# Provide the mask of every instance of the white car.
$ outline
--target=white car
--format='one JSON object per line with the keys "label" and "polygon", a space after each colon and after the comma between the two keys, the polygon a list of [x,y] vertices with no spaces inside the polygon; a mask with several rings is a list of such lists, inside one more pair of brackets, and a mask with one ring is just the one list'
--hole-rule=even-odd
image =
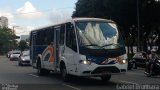
{"label": "white car", "polygon": [[31,63],[29,51],[23,51],[20,57],[18,64],[19,66],[26,65],[31,65]]}
{"label": "white car", "polygon": [[12,51],[10,55],[10,61],[15,61],[19,60],[19,59],[21,52],[22,51]]}

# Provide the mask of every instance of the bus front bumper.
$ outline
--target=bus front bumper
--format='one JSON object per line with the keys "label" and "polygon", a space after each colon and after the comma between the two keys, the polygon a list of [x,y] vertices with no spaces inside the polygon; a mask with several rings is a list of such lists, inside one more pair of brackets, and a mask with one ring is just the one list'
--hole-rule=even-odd
{"label": "bus front bumper", "polygon": [[79,68],[80,72],[79,70],[79,76],[100,76],[110,74],[114,75],[117,74],[123,74],[127,72],[127,63],[125,64],[121,64],[107,65],[99,65],[95,64],[87,65],[81,64],[80,63]]}

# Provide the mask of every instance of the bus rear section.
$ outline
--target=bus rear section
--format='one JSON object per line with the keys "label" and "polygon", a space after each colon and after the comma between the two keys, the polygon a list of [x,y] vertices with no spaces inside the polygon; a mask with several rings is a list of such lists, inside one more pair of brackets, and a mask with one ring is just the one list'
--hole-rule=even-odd
{"label": "bus rear section", "polygon": [[[37,69],[37,73],[38,72],[48,73],[48,71],[53,71],[59,73],[61,73],[63,80],[68,80],[70,75],[89,77],[101,77],[102,80],[106,81],[110,80],[111,76],[111,75],[125,73],[127,72],[127,63],[126,59],[127,59],[124,42],[120,32],[119,31],[115,22],[108,20],[96,18],[76,18],[67,22],[56,25],[42,29],[34,31],[31,32],[31,50],[30,50],[32,55],[31,56],[33,63],[33,67],[34,65]],[[47,48],[51,43],[52,43],[50,51],[46,52]],[[50,33],[46,34],[46,40],[45,38],[45,34],[44,36],[42,35],[48,31]],[[38,36],[43,41],[39,41]]]}

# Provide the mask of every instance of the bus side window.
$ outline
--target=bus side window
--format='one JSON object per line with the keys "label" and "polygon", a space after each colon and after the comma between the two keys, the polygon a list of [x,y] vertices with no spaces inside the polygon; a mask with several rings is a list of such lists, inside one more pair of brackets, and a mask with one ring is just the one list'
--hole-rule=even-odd
{"label": "bus side window", "polygon": [[60,29],[60,45],[64,45],[64,37],[65,29],[65,25],[62,25]]}
{"label": "bus side window", "polygon": [[36,38],[36,45],[43,45],[44,39],[44,35],[45,37],[43,30],[39,31],[38,32]]}
{"label": "bus side window", "polygon": [[66,46],[67,46],[76,52],[77,52],[77,46],[76,41],[76,37],[74,29],[71,25],[71,23],[67,23],[66,26]]}
{"label": "bus side window", "polygon": [[46,34],[46,45],[50,45],[51,42],[53,42],[54,30],[53,32],[52,28],[48,28],[45,30]]}

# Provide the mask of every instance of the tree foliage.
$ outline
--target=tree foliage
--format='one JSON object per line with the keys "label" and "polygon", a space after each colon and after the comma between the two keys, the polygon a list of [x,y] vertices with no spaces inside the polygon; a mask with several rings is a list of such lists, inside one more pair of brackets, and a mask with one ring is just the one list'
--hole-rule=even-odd
{"label": "tree foliage", "polygon": [[18,49],[19,48],[21,51],[25,51],[24,50],[29,48],[29,47],[26,41],[25,40],[21,40],[19,43]]}
{"label": "tree foliage", "polygon": [[6,52],[7,51],[12,49],[16,47],[16,43],[15,38],[14,40],[15,35],[12,31],[12,30],[6,27],[1,28],[0,26],[0,52],[1,54]]}
{"label": "tree foliage", "polygon": [[[118,24],[123,35],[125,37],[126,43],[129,47],[130,45],[132,46],[137,44],[138,30],[138,22],[137,24],[138,17],[139,15],[139,23],[140,37],[141,45],[147,45],[146,42],[148,37],[152,31],[159,33],[159,37],[160,35],[160,14],[159,9],[160,11],[160,2],[156,2],[155,0],[78,0],[76,4],[76,7],[74,12],[73,13],[72,17],[92,17],[101,18],[110,19],[114,20]],[[144,33],[145,31],[145,35]],[[144,37],[146,38],[143,38]]]}

